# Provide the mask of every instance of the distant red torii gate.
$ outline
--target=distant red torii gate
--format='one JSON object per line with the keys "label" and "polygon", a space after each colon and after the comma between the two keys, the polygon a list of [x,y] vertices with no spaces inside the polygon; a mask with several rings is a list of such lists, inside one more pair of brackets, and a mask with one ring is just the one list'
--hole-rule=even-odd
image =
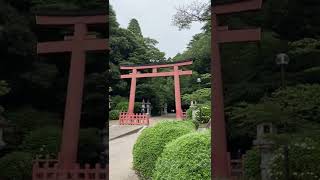
{"label": "distant red torii gate", "polygon": [[[180,76],[183,75],[192,75],[192,71],[190,70],[179,70],[179,67],[184,66],[190,65],[193,63],[192,60],[184,60],[186,61],[181,61],[172,63],[162,64],[138,65],[132,65],[124,66],[126,65],[120,66],[121,71],[122,70],[129,70],[133,71],[129,74],[127,74],[121,75],[121,79],[131,78],[131,82],[130,95],[129,102],[128,113],[134,113],[135,94],[136,92],[136,84],[137,78],[156,77],[160,77],[173,76],[174,78],[175,95],[176,117],[177,119],[181,119],[183,118],[183,114],[181,104],[180,82]],[[174,71],[166,72],[160,72],[159,69],[162,68],[172,68],[173,70]],[[140,71],[147,69],[152,69],[152,73],[141,73]]]}

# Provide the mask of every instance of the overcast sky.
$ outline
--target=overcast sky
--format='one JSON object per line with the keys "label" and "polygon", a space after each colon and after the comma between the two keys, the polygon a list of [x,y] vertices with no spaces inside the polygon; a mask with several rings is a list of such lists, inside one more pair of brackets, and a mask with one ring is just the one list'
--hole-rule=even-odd
{"label": "overcast sky", "polygon": [[172,18],[176,11],[175,7],[179,7],[179,5],[189,4],[193,0],[109,0],[110,3],[115,11],[117,16],[117,20],[121,27],[127,28],[129,22],[132,18],[136,18],[139,22],[144,37],[149,37],[157,40],[159,43],[157,46],[160,50],[166,53],[166,57],[174,57],[177,53],[185,51],[186,46],[191,39],[193,35],[201,32],[202,24],[198,23],[194,23],[191,29],[179,31],[177,27],[172,25]]}

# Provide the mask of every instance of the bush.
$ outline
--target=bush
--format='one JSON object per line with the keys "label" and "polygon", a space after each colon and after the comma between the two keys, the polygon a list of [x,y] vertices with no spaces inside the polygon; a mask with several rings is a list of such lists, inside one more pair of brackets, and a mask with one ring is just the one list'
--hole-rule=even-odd
{"label": "bush", "polygon": [[[121,102],[116,105],[115,110],[118,110],[122,112],[126,112],[128,110],[129,102],[125,101],[127,102]],[[134,108],[134,112],[140,112],[142,104],[141,102],[135,102]]]}
{"label": "bush", "polygon": [[133,151],[133,166],[142,179],[150,179],[152,175],[155,165],[157,159],[161,154],[166,144],[179,137],[195,130],[193,123],[189,121],[167,121],[157,124],[156,126],[145,129],[138,138],[134,146]]}
{"label": "bush", "polygon": [[256,148],[254,148],[246,152],[246,155],[244,159],[244,169],[245,179],[250,180],[257,180],[261,179],[260,172],[261,172],[260,167],[260,153],[258,149]]}
{"label": "bush", "polygon": [[[299,140],[293,140],[289,145],[289,173],[290,171],[289,178],[291,180],[318,180],[320,176],[320,165],[319,167],[320,159],[320,143],[315,141],[308,138],[304,138]],[[285,180],[284,173],[284,163],[283,148],[279,148],[276,152],[271,162],[271,178],[277,180]]]}
{"label": "bush", "polygon": [[198,109],[199,110],[196,114],[196,120],[201,123],[204,124],[204,123],[208,123],[211,118],[211,106],[209,105],[200,105]]}
{"label": "bush", "polygon": [[167,144],[163,152],[157,161],[153,176],[153,180],[184,180],[188,179],[197,180],[211,180],[211,135],[209,130],[204,132],[197,132],[188,134],[178,138],[175,140]]}
{"label": "bush", "polygon": [[128,109],[128,107],[129,103],[125,101],[126,102],[123,101],[121,102],[120,102],[116,105],[115,110],[123,111],[127,111]]}
{"label": "bush", "polygon": [[111,109],[115,109],[118,103],[123,102],[128,102],[128,98],[123,97],[119,96],[112,96],[111,99],[112,99],[111,104]]}
{"label": "bush", "polygon": [[41,158],[41,157],[45,157],[47,155],[56,156],[59,151],[59,148],[61,140],[61,129],[57,127],[42,127],[44,128],[37,129],[27,134],[24,140],[22,145],[22,149],[27,152],[33,155],[33,157],[37,156]]}
{"label": "bush", "polygon": [[196,129],[198,129],[200,124],[198,121],[190,119],[187,119],[187,121],[189,121],[193,123]]}
{"label": "bush", "polygon": [[92,163],[98,162],[99,158],[100,152],[102,149],[102,145],[99,133],[99,130],[95,128],[90,128],[86,129],[82,129],[80,130],[79,141],[79,148],[78,159],[80,163]]}
{"label": "bush", "polygon": [[110,111],[109,112],[109,120],[118,120],[119,118],[120,111],[118,110],[112,110]]}
{"label": "bush", "polygon": [[7,113],[6,115],[8,120],[10,120],[10,123],[14,124],[20,132],[24,135],[28,133],[36,128],[41,128],[44,126],[50,126],[50,125],[54,126],[58,126],[62,121],[58,114],[47,112],[39,111],[31,107],[26,107],[16,111]]}
{"label": "bush", "polygon": [[[34,157],[36,156],[43,159],[46,155],[50,155],[50,157],[56,157],[56,156],[60,149],[62,130],[57,127],[45,127],[43,128],[34,130],[27,135],[23,142],[21,148],[26,152],[30,153]],[[90,162],[97,161],[99,157],[99,152],[101,145],[100,137],[99,134],[98,129],[91,128],[87,129],[80,129],[79,136],[79,149],[78,158],[80,162],[84,162],[88,163]]]}
{"label": "bush", "polygon": [[190,108],[186,111],[187,119],[192,119],[192,109]]}
{"label": "bush", "polygon": [[1,180],[24,180],[31,179],[32,167],[32,155],[28,153],[22,152],[13,152],[11,153],[6,155],[0,159],[0,174]]}

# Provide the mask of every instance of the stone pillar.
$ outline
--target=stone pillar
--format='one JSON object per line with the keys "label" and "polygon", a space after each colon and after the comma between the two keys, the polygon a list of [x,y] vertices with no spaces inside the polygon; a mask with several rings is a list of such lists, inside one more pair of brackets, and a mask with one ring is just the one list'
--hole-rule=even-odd
{"label": "stone pillar", "polygon": [[272,123],[262,123],[257,126],[257,138],[254,142],[254,146],[255,145],[259,148],[260,152],[261,160],[260,166],[261,172],[261,180],[272,180],[269,173],[270,167],[269,168],[269,163],[273,156],[272,149],[273,142],[265,139],[265,135],[271,134],[275,134],[276,133],[276,129],[273,125]]}
{"label": "stone pillar", "polygon": [[196,120],[196,116],[197,112],[199,112],[198,108],[197,110],[196,107],[197,102],[195,101],[191,101],[191,106],[190,107],[192,111],[192,120]]}
{"label": "stone pillar", "polygon": [[165,103],[164,106],[163,111],[164,115],[167,115],[168,114],[167,109],[167,103]]}

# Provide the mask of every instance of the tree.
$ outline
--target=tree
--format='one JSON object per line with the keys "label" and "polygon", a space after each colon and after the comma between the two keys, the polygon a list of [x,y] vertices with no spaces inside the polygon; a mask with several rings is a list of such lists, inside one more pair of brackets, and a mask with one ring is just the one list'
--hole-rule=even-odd
{"label": "tree", "polygon": [[199,89],[194,92],[191,94],[185,94],[182,96],[182,100],[186,103],[190,103],[190,101],[196,101],[198,103],[205,103],[211,101],[211,88],[202,88],[204,89]]}
{"label": "tree", "polygon": [[130,21],[127,29],[136,35],[140,38],[144,37],[142,35],[142,34],[140,26],[138,20],[134,19],[131,19]]}
{"label": "tree", "polygon": [[210,19],[210,2],[194,1],[190,3],[190,4],[178,7],[177,9],[176,7],[177,12],[173,17],[173,25],[177,26],[180,30],[185,29],[189,29],[191,26],[192,22],[200,21],[201,22],[209,21]]}

